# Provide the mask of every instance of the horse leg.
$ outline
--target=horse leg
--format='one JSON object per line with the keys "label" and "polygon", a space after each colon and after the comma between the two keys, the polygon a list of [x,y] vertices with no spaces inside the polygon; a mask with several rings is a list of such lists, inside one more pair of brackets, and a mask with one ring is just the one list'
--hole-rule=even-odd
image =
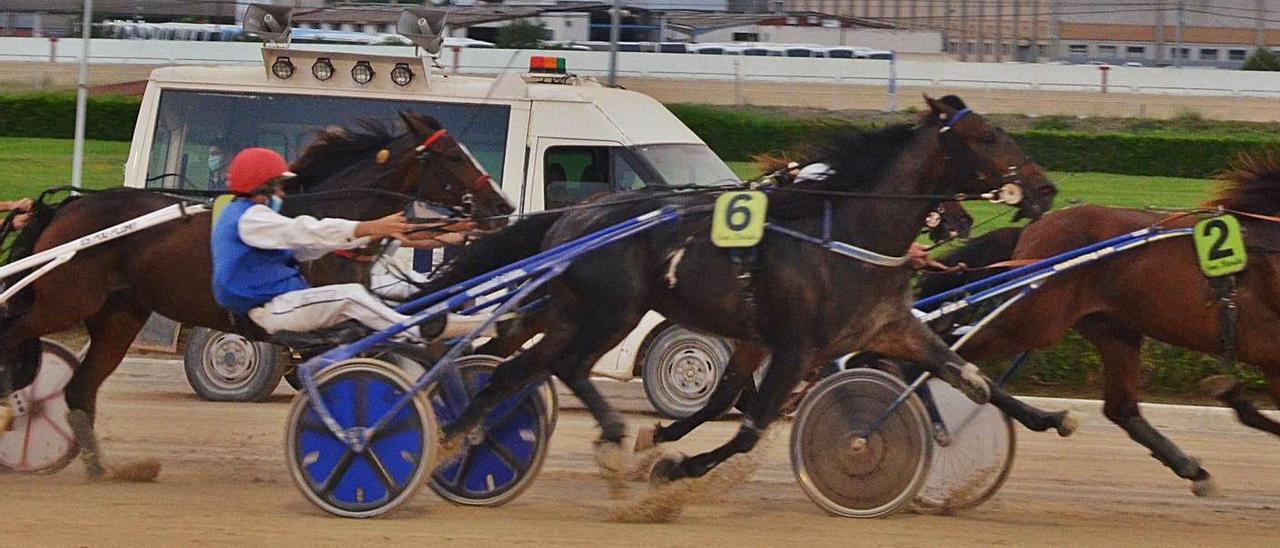
{"label": "horse leg", "polygon": [[88,352],[66,387],[66,399],[70,409],[68,418],[77,442],[82,450],[81,456],[89,478],[100,478],[105,471],[93,426],[96,413],[96,401],[98,390],[107,377],[118,367],[129,347],[149,316],[149,311],[134,308],[119,295],[109,300],[101,310],[84,321],[91,340]]}
{"label": "horse leg", "polygon": [[1118,322],[1105,317],[1094,315],[1081,319],[1076,329],[1096,347],[1103,359],[1105,384],[1104,415],[1124,430],[1132,439],[1150,450],[1153,457],[1169,468],[1178,476],[1193,481],[1192,490],[1197,496],[1213,496],[1218,492],[1209,473],[1142,417],[1138,404],[1137,391],[1140,381],[1140,351],[1143,338],[1142,334]]}
{"label": "horse leg", "polygon": [[[1244,425],[1280,436],[1280,424],[1260,412],[1244,393],[1244,386],[1242,382],[1229,376],[1221,375],[1206,379],[1200,383],[1202,388],[1219,401],[1234,409],[1240,422]],[[1275,402],[1280,406],[1280,371],[1266,376],[1268,391]]]}
{"label": "horse leg", "polygon": [[908,314],[903,317],[888,319],[862,347],[863,351],[874,352],[884,357],[901,360],[913,363],[955,387],[976,403],[985,403],[990,399],[991,384],[981,373],[976,366],[955,353],[921,322]]}
{"label": "horse leg", "polygon": [[750,343],[738,343],[723,374],[706,405],[688,417],[677,420],[666,426],[658,424],[650,429],[644,429],[637,435],[636,450],[648,449],[659,443],[677,441],[699,426],[728,412],[740,396],[744,387],[753,380],[753,374],[769,355],[766,347]]}
{"label": "horse leg", "polygon": [[779,415],[782,406],[798,384],[806,370],[813,365],[813,352],[795,348],[775,349],[771,364],[756,396],[752,401],[737,434],[725,444],[708,452],[677,461],[665,460],[660,462],[654,473],[659,473],[668,481],[684,478],[701,477],[735,454],[749,452],[756,446],[762,434]]}
{"label": "horse leg", "polygon": [[545,331],[545,325],[547,314],[545,310],[535,312],[520,318],[512,330],[502,333],[486,342],[477,349],[475,353],[503,357],[510,356],[519,350],[529,340],[534,336]]}

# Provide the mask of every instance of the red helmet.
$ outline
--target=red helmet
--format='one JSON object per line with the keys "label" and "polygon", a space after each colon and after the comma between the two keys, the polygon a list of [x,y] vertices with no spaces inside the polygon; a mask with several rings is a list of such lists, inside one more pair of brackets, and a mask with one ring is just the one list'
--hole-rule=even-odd
{"label": "red helmet", "polygon": [[289,171],[289,166],[286,160],[278,153],[273,150],[265,148],[247,148],[238,153],[229,164],[227,171],[228,190],[232,193],[242,195],[252,194],[261,187],[271,181],[281,177],[291,177],[296,175]]}

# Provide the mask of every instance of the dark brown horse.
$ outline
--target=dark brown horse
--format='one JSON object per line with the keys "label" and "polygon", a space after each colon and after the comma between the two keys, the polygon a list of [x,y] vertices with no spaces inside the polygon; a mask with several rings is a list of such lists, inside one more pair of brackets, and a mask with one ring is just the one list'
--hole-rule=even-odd
{"label": "dark brown horse", "polygon": [[[733,455],[751,450],[805,372],[854,348],[866,348],[899,358],[909,356],[978,400],[986,400],[988,384],[912,316],[908,303],[909,267],[874,265],[835,256],[825,249],[770,231],[756,248],[751,285],[745,288],[728,251],[714,247],[708,239],[709,217],[693,212],[677,221],[584,256],[551,284],[546,334],[536,345],[503,363],[458,420],[444,429],[446,440],[458,440],[509,394],[554,373],[586,404],[602,427],[599,448],[617,452],[626,427],[588,380],[589,369],[598,357],[621,340],[650,308],[689,328],[767,347],[774,360],[737,436],[723,447],[666,467],[668,479],[700,476]],[[1056,190],[1009,137],[966,108],[958,98],[928,99],[929,111],[915,126],[895,126],[868,133],[855,133],[836,140],[827,159],[835,174],[824,180],[797,184],[798,190],[773,192],[769,222],[811,234],[822,233],[824,200],[832,200],[832,238],[888,254],[902,254],[917,235],[922,221],[944,193],[989,191],[1014,178],[1032,184],[1034,190],[1023,205],[1032,216],[1046,208]],[[601,200],[597,206],[570,211],[544,229],[545,238],[532,236],[534,225],[517,224],[489,238],[491,248],[500,248],[503,241],[539,243],[531,249],[511,245],[506,262],[664,205],[700,209],[715,200],[710,194],[658,195],[647,201],[629,193]],[[859,197],[815,196],[803,191],[864,194]],[[851,318],[848,310],[865,312]]]}
{"label": "dark brown horse", "polygon": [[[1247,269],[1236,276],[1233,302],[1238,312],[1234,337],[1224,330],[1223,304],[1212,282],[1200,272],[1191,237],[1175,238],[1155,242],[1052,278],[981,330],[959,350],[967,359],[980,360],[1004,357],[1057,343],[1073,329],[1094,345],[1104,361],[1104,414],[1179,476],[1192,481],[1193,493],[1204,496],[1217,493],[1210,473],[1147,422],[1139,412],[1140,350],[1145,337],[1208,353],[1221,354],[1232,346],[1237,358],[1262,370],[1271,398],[1280,403],[1280,321],[1280,223],[1240,215],[1250,256]],[[1195,216],[1169,220],[1169,214],[1095,206],[1079,206],[1053,213],[1026,228],[1011,256],[1016,259],[1043,258],[1158,223],[1167,227],[1185,227],[1197,222]],[[1269,154],[1242,155],[1221,178],[1225,184],[1221,194],[1207,205],[1247,213],[1271,216],[1280,210],[1280,156]],[[1215,395],[1235,409],[1242,423],[1280,436],[1280,425],[1260,413],[1242,394],[1240,382],[1219,377],[1206,384]],[[1019,421],[1034,427],[1052,425],[1053,418],[1016,400],[993,395],[993,402]]]}
{"label": "dark brown horse", "polygon": [[[152,311],[186,324],[228,331],[238,330],[227,312],[217,305],[211,292],[210,213],[198,214],[85,250],[23,290],[0,318],[0,357],[14,374],[13,388],[21,388],[34,377],[39,354],[38,337],[85,324],[92,344],[65,390],[69,407],[86,423],[76,439],[88,457],[95,454],[91,428],[98,388],[115,369]],[[298,176],[288,184],[291,195],[285,202],[285,214],[364,219],[387,215],[405,207],[412,197],[472,209],[476,217],[503,216],[513,209],[475,159],[432,118],[408,113],[401,115],[407,130],[397,131],[371,122],[358,131],[325,130],[291,167]],[[37,211],[36,220],[20,236],[19,247],[39,252],[181,201],[177,198],[145,190],[117,189],[74,198],[56,210]],[[369,264],[346,265],[341,258],[328,268],[307,269],[315,285],[354,281],[350,276],[366,273]],[[103,470],[95,458],[85,458],[91,476]]]}

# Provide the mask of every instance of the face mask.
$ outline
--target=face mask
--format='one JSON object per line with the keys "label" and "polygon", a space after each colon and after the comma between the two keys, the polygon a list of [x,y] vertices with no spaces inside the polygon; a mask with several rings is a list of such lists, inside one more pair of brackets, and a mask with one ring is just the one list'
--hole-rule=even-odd
{"label": "face mask", "polygon": [[221,166],[223,161],[223,157],[219,155],[210,155],[208,159],[208,164],[210,172],[217,171]]}
{"label": "face mask", "polygon": [[282,198],[278,196],[272,195],[269,200],[268,206],[275,212],[280,212],[282,208],[283,202]]}

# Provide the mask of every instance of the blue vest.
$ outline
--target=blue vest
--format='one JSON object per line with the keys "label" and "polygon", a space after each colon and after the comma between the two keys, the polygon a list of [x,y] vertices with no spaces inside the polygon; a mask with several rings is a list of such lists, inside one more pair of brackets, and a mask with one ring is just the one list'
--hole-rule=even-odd
{"label": "blue vest", "polygon": [[211,236],[213,267],[213,291],[216,301],[224,308],[238,314],[244,314],[282,294],[310,287],[299,271],[292,251],[254,248],[243,241],[238,233],[238,223],[245,212],[255,204],[247,199],[239,198],[224,207],[215,219]]}

